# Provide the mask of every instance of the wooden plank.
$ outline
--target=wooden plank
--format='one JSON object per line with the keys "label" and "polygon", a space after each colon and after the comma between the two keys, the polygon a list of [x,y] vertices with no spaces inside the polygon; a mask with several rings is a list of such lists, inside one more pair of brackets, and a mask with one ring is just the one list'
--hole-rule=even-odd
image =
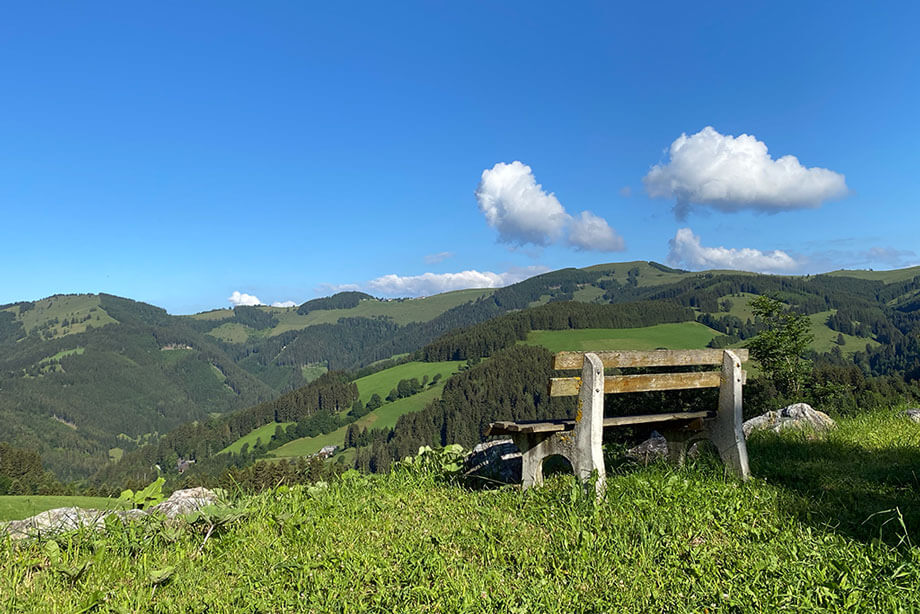
{"label": "wooden plank", "polygon": [[[605,368],[620,367],[651,367],[705,365],[722,365],[723,349],[703,349],[701,350],[665,350],[643,351],[602,351],[594,352],[602,361]],[[577,352],[567,351],[557,353],[554,357],[553,367],[558,370],[567,369],[581,369],[583,365],[585,352]],[[745,349],[730,349],[743,362],[749,359],[749,351]]]}
{"label": "wooden plank", "polygon": [[565,419],[559,420],[536,422],[523,422],[501,421],[490,424],[485,435],[492,435],[522,432],[526,433],[549,432],[554,432],[567,430],[571,430],[574,425],[574,420]]}
{"label": "wooden plank", "polygon": [[622,416],[605,418],[603,422],[604,427],[624,426],[635,424],[643,424],[663,422],[692,420],[699,419],[711,419],[715,417],[716,411],[701,411],[699,412],[678,412],[659,414],[628,416]]}
{"label": "wooden plank", "polygon": [[[720,386],[721,373],[717,371],[708,372],[672,373],[617,376],[605,376],[605,394],[667,390],[713,388]],[[581,386],[581,379],[576,377],[569,378],[551,378],[549,392],[550,396],[558,397],[563,396],[574,396],[578,394]],[[746,382],[747,371],[742,371],[742,385]]]}
{"label": "wooden plank", "polygon": [[[603,427],[615,427],[642,424],[669,422],[682,422],[700,419],[713,419],[716,415],[716,411],[701,411],[697,412],[677,412],[629,416],[608,417],[603,420]],[[501,421],[490,424],[485,435],[495,435],[511,433],[542,433],[559,432],[574,429],[575,420],[570,419],[539,422],[521,422]]]}

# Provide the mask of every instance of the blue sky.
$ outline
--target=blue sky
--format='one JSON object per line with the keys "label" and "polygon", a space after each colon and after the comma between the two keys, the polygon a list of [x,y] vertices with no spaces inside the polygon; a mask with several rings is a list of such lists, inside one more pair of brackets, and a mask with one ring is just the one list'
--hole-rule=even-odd
{"label": "blue sky", "polygon": [[342,288],[361,288],[379,296],[421,294],[467,285],[504,284],[541,270],[627,260],[653,260],[691,269],[733,267],[787,273],[919,265],[918,226],[920,107],[920,10],[915,3],[656,3],[643,7],[598,3],[447,3],[165,2],[140,6],[88,2],[8,6],[0,26],[0,263],[0,304],[69,292],[108,292],[153,303],[179,314],[226,306],[229,298],[295,303]]}

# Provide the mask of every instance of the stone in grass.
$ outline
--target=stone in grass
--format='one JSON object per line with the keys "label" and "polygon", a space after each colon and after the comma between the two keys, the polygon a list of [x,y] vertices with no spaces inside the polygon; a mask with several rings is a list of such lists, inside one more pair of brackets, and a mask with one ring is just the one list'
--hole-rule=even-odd
{"label": "stone in grass", "polygon": [[648,439],[631,448],[626,451],[626,456],[642,464],[650,464],[660,459],[668,457],[668,444],[666,439],[657,431],[653,430]]}
{"label": "stone in grass", "polygon": [[806,403],[797,403],[778,410],[769,412],[744,422],[742,428],[746,438],[754,431],[769,430],[777,433],[792,428],[796,429],[809,428],[817,432],[822,432],[836,428],[836,423],[825,413],[814,409]]}
{"label": "stone in grass", "polygon": [[167,518],[174,519],[181,515],[193,512],[203,507],[217,502],[218,498],[214,492],[204,488],[192,488],[176,491],[165,501],[147,510],[107,510],[85,509],[73,507],[52,509],[23,520],[0,523],[0,536],[7,534],[13,539],[36,538],[72,531],[82,528],[103,529],[105,525],[105,519],[111,515],[126,520],[137,519],[153,513],[161,514]]}
{"label": "stone in grass", "polygon": [[916,423],[920,423],[920,408],[911,408],[913,409],[908,409],[901,413],[911,420]]}
{"label": "stone in grass", "polygon": [[521,471],[522,465],[521,454],[511,439],[504,439],[484,442],[475,446],[465,460],[464,475],[486,485],[516,484],[521,482]]}

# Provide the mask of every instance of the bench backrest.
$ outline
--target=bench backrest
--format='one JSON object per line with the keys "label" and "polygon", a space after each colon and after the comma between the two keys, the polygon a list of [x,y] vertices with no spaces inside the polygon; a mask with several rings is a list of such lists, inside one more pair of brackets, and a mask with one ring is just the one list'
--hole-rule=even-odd
{"label": "bench backrest", "polygon": [[[723,365],[724,349],[705,349],[701,350],[610,351],[594,352],[601,360],[605,368],[662,367],[709,365]],[[718,371],[703,372],[659,373],[636,375],[604,376],[604,393],[616,393],[705,388],[716,388],[720,386],[722,373]],[[582,381],[580,377],[551,378],[550,385],[550,396],[575,396],[579,394]],[[582,369],[586,352],[558,352],[554,358],[553,368],[557,370]],[[730,352],[742,362],[747,361],[749,356],[748,349],[731,349]]]}

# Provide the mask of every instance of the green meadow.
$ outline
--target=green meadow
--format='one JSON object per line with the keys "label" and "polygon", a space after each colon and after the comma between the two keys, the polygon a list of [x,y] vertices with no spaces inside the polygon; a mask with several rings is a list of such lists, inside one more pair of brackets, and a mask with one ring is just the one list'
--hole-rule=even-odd
{"label": "green meadow", "polygon": [[688,349],[705,347],[719,333],[697,322],[685,322],[655,325],[648,327],[617,329],[538,330],[529,333],[524,343],[543,346],[552,352],[587,350],[651,350],[659,348],[674,349]]}
{"label": "green meadow", "polygon": [[892,410],[839,419],[839,430],[825,435],[802,433],[755,435],[748,446],[755,478],[745,484],[726,477],[715,458],[705,453],[682,469],[661,463],[645,467],[624,461],[611,449],[606,496],[596,501],[570,475],[550,475],[545,486],[522,493],[515,485],[478,491],[437,471],[438,461],[370,476],[351,471],[323,486],[284,485],[252,496],[236,492],[225,504],[174,527],[154,520],[135,524],[110,523],[104,533],[78,532],[47,542],[0,542],[0,610],[7,612],[504,612],[535,613],[606,612],[910,612],[920,610],[920,489],[920,428]]}
{"label": "green meadow", "polygon": [[66,507],[77,507],[97,509],[116,509],[125,506],[116,499],[99,497],[71,496],[18,495],[0,496],[0,521],[26,518],[51,509]]}
{"label": "green meadow", "polygon": [[[390,428],[394,427],[399,417],[405,414],[421,410],[431,401],[438,399],[445,383],[440,382],[418,394],[391,402],[386,403],[379,408],[362,417],[354,422],[355,426],[369,429],[378,428]],[[342,446],[348,426],[344,426],[334,431],[314,437],[307,437],[294,440],[270,452],[270,455],[281,458],[288,457],[308,456],[320,451],[323,447],[331,445]]]}

